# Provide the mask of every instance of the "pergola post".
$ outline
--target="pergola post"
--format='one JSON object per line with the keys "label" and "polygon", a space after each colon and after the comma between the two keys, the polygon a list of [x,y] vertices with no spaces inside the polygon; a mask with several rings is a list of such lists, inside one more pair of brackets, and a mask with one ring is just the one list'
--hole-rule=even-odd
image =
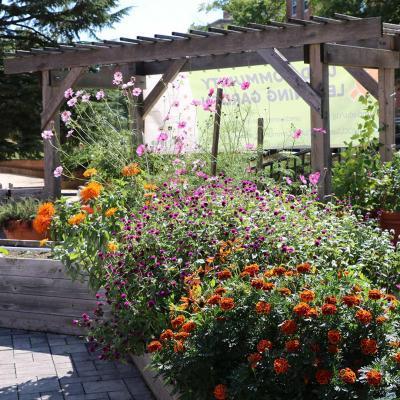
{"label": "pergola post", "polygon": [[50,75],[50,71],[42,71],[42,99],[43,111],[41,119],[42,119],[42,129],[45,130],[49,129],[53,130],[54,136],[50,139],[44,140],[44,193],[43,195],[44,199],[55,199],[61,196],[61,178],[55,178],[53,174],[55,168],[60,165],[59,155],[57,149],[59,145],[60,123],[59,108],[53,108],[53,113],[49,116],[46,112],[52,105],[51,100],[58,92],[58,88],[51,86]]}
{"label": "pergola post", "polygon": [[321,96],[321,111],[319,112],[311,107],[311,164],[312,172],[320,172],[320,179],[318,183],[318,193],[321,200],[331,193],[331,170],[332,158],[330,144],[329,97],[329,66],[321,61],[321,51],[322,49],[320,44],[311,44],[309,48],[310,76],[310,81],[311,87]]}
{"label": "pergola post", "polygon": [[379,136],[381,160],[384,162],[392,160],[395,143],[395,70],[393,69],[380,68],[378,72],[378,87],[379,109]]}

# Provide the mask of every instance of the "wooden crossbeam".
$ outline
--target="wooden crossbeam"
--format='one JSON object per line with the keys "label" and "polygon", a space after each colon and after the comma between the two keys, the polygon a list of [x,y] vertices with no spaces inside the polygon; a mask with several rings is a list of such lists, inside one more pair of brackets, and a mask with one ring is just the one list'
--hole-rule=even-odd
{"label": "wooden crossbeam", "polygon": [[365,88],[375,99],[378,99],[378,82],[367,72],[364,69],[355,67],[345,67],[345,70]]}
{"label": "wooden crossbeam", "polygon": [[342,45],[338,44],[324,44],[323,48],[322,57],[323,62],[330,65],[370,68],[400,68],[400,52],[397,51],[363,47]]}
{"label": "wooden crossbeam", "polygon": [[98,64],[106,64],[171,59],[214,54],[237,53],[244,51],[256,51],[264,48],[285,48],[307,44],[331,42],[340,42],[354,38],[361,39],[376,38],[381,37],[382,27],[381,18],[368,18],[359,20],[346,21],[342,24],[315,24],[304,26],[295,26],[289,29],[248,32],[241,36],[239,41],[237,33],[231,33],[224,35],[215,34],[211,37],[198,37],[183,41],[175,41],[171,43],[155,43],[148,45],[139,45],[134,48],[129,48],[125,46],[109,48],[98,48],[82,53],[71,54],[67,53],[52,55],[37,55],[31,58],[5,60],[5,72],[9,74],[38,71],[44,68],[49,69],[65,68],[79,66],[88,66]]}
{"label": "wooden crossbeam", "polygon": [[258,50],[258,52],[265,60],[269,64],[277,71],[280,75],[299,95],[310,106],[316,111],[320,113],[321,111],[321,98],[313,88],[302,77],[291,65],[285,57],[276,49],[266,49],[262,50]]}
{"label": "wooden crossbeam", "polygon": [[85,69],[84,67],[75,67],[77,68],[72,68],[68,74],[61,83],[57,91],[53,93],[50,99],[46,102],[46,106],[43,110],[41,115],[42,123],[41,125],[43,130],[49,124],[55,113],[55,111],[59,109],[64,100],[64,91],[73,86],[82,74],[84,73]]}
{"label": "wooden crossbeam", "polygon": [[147,96],[144,100],[143,113],[142,117],[145,118],[153,107],[166,91],[169,83],[173,81],[179,73],[188,60],[185,59],[180,59],[174,61],[169,68],[163,75],[152,90]]}

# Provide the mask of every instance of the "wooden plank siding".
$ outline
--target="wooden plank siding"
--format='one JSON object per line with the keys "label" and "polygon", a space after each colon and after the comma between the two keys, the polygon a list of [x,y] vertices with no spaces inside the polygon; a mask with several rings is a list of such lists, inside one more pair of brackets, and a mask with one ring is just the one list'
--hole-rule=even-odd
{"label": "wooden plank siding", "polygon": [[79,319],[84,312],[92,312],[96,305],[95,295],[89,290],[86,282],[73,281],[67,276],[63,265],[58,261],[46,259],[32,259],[10,258],[0,258],[0,327],[33,330],[38,330],[66,334],[82,334],[82,329],[72,325],[72,319]]}

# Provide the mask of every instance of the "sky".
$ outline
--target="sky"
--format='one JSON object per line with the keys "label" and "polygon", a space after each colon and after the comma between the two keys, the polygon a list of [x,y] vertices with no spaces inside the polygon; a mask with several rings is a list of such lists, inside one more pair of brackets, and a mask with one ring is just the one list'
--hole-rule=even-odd
{"label": "sky", "polygon": [[[97,34],[100,39],[105,39],[112,40],[121,37],[126,37],[133,38],[138,35],[147,36],[153,36],[157,33],[162,34],[171,34],[172,31],[186,32],[192,23],[199,24],[206,24],[214,21],[222,17],[222,11],[215,11],[207,13],[198,11],[199,6],[205,0],[120,0],[119,8],[132,6],[130,13],[119,23],[114,25],[113,29],[104,29]],[[87,39],[82,35],[81,40]]]}

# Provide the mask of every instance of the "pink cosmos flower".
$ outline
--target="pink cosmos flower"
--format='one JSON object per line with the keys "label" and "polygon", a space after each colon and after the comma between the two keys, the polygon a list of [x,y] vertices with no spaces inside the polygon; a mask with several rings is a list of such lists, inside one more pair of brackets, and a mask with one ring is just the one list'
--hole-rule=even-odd
{"label": "pink cosmos flower", "polygon": [[326,132],[326,130],[322,128],[313,128],[313,131],[316,133],[325,134]]}
{"label": "pink cosmos flower", "polygon": [[209,98],[205,99],[207,100],[203,103],[203,110],[205,111],[214,112],[215,110],[215,103],[216,103],[215,99],[209,97]]}
{"label": "pink cosmos flower", "polygon": [[83,91],[82,90],[78,90],[75,94],[75,97],[79,98],[83,93]]}
{"label": "pink cosmos flower", "polygon": [[68,88],[64,93],[64,98],[67,99],[71,98],[72,97],[74,93],[72,88]]}
{"label": "pink cosmos flower", "polygon": [[301,182],[305,185],[307,184],[307,181],[305,177],[303,176],[305,175],[300,175],[299,178]]}
{"label": "pink cosmos flower", "polygon": [[157,142],[163,142],[167,140],[168,140],[168,136],[166,132],[162,131],[161,131],[157,139]]}
{"label": "pink cosmos flower", "polygon": [[99,90],[96,94],[96,98],[97,100],[101,100],[101,99],[105,98],[105,92],[103,90]]}
{"label": "pink cosmos flower", "polygon": [[254,144],[248,143],[245,145],[246,150],[254,150],[255,148]]}
{"label": "pink cosmos flower", "polygon": [[180,160],[182,159],[176,158],[172,161],[173,166],[174,165],[180,165],[178,164],[183,163],[184,165],[184,161]]}
{"label": "pink cosmos flower", "polygon": [[58,178],[62,176],[63,168],[62,166],[57,166],[59,167],[56,167],[53,173],[54,177]]}
{"label": "pink cosmos flower", "polygon": [[71,129],[72,130],[68,130],[66,137],[67,138],[71,137],[74,131]]}
{"label": "pink cosmos flower", "polygon": [[82,95],[82,102],[89,102],[90,100],[90,94],[86,94]]}
{"label": "pink cosmos flower", "polygon": [[208,179],[208,175],[202,171],[198,171],[197,173],[196,171],[196,176],[204,179]]}
{"label": "pink cosmos flower", "polygon": [[122,89],[128,89],[130,87],[134,86],[134,82],[132,81],[130,81],[126,83],[121,86]]}
{"label": "pink cosmos flower", "polygon": [[309,180],[312,185],[317,185],[319,181],[320,177],[320,172],[316,171],[318,172],[315,172],[309,175]]}
{"label": "pink cosmos flower", "polygon": [[303,132],[301,129],[296,129],[294,133],[293,134],[293,139],[297,139],[300,138]]}
{"label": "pink cosmos flower", "polygon": [[291,177],[285,177],[286,182],[289,186],[290,185],[294,182],[289,178]]}
{"label": "pink cosmos flower", "polygon": [[137,147],[136,152],[139,157],[142,157],[146,151],[146,146],[143,144],[141,144]]}
{"label": "pink cosmos flower", "polygon": [[123,76],[121,72],[120,71],[116,71],[114,74],[113,79],[114,77],[112,84],[113,82],[113,84],[118,86],[119,85],[123,82]]}
{"label": "pink cosmos flower", "polygon": [[235,85],[235,81],[232,79],[228,77],[223,77],[218,79],[217,84],[222,86],[225,87],[231,87]]}
{"label": "pink cosmos flower", "polygon": [[186,127],[187,123],[184,121],[179,121],[178,126],[179,129],[184,129]]}
{"label": "pink cosmos flower", "polygon": [[142,89],[138,88],[134,88],[132,91],[132,95],[136,97],[140,96],[141,92],[142,94]]}
{"label": "pink cosmos flower", "polygon": [[193,99],[191,103],[191,105],[196,106],[196,107],[200,105],[201,105],[201,101],[196,99]]}
{"label": "pink cosmos flower", "polygon": [[66,124],[68,124],[71,118],[71,112],[69,111],[65,111],[61,113],[61,117],[62,121]]}
{"label": "pink cosmos flower", "polygon": [[215,89],[214,91],[214,88],[210,88],[208,94],[209,98],[210,97],[214,94]]}
{"label": "pink cosmos flower", "polygon": [[178,100],[174,100],[176,101],[173,101],[172,106],[175,107],[179,107],[179,103],[180,104]]}
{"label": "pink cosmos flower", "polygon": [[50,140],[54,135],[52,131],[53,130],[44,130],[41,134],[42,138],[45,140]]}
{"label": "pink cosmos flower", "polygon": [[76,105],[77,101],[78,101],[76,97],[74,97],[70,98],[67,102],[67,105],[70,107],[74,107]]}
{"label": "pink cosmos flower", "polygon": [[246,81],[242,82],[240,87],[241,87],[242,90],[246,90],[249,89],[250,85],[250,82],[249,81]]}

